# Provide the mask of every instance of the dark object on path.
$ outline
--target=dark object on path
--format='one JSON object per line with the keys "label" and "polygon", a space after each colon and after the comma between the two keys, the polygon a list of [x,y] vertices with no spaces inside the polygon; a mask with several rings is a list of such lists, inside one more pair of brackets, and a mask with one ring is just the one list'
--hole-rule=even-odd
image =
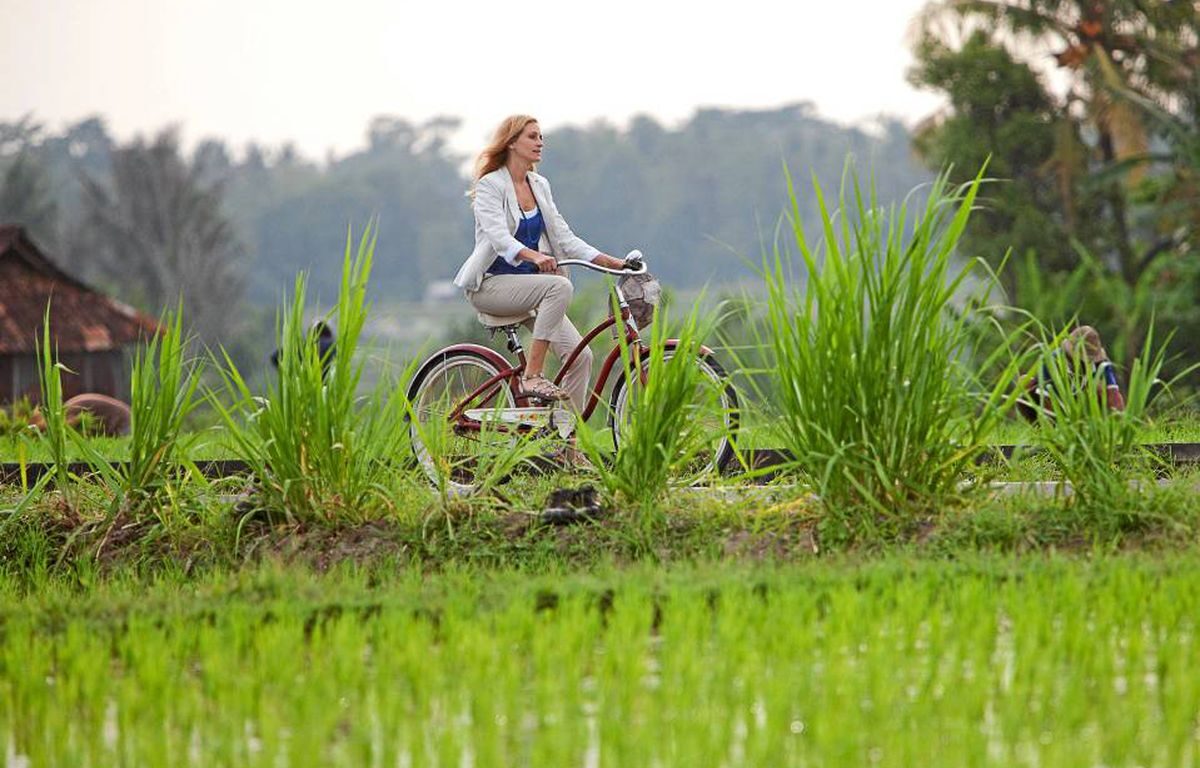
{"label": "dark object on path", "polygon": [[[117,399],[98,393],[84,393],[71,398],[64,403],[65,418],[68,424],[90,434],[109,436],[119,436],[129,434],[131,426],[131,413],[128,405]],[[30,419],[30,425],[44,431],[46,425],[40,410],[35,410]]]}
{"label": "dark object on path", "polygon": [[570,524],[582,522],[594,522],[600,517],[602,510],[596,490],[590,485],[584,485],[576,489],[566,488],[552,491],[547,500],[547,505],[540,518],[544,523],[558,525]]}

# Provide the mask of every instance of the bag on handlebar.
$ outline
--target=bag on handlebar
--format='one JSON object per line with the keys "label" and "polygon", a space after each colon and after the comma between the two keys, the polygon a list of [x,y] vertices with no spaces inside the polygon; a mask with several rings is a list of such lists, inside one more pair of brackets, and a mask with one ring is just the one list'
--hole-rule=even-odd
{"label": "bag on handlebar", "polygon": [[626,275],[618,279],[617,285],[626,299],[629,306],[631,316],[639,329],[648,328],[652,322],[655,308],[660,303],[662,288],[658,280],[652,275],[648,273],[637,275]]}

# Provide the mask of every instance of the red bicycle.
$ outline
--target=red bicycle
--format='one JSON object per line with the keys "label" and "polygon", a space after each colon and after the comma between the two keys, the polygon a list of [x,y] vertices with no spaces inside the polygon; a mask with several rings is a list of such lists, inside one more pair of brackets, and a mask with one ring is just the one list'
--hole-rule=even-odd
{"label": "red bicycle", "polygon": [[[622,363],[622,349],[614,331],[614,344],[602,359],[602,365],[581,414],[560,403],[548,403],[520,390],[520,378],[527,360],[517,331],[532,315],[501,317],[479,313],[480,321],[491,331],[504,333],[515,363],[492,348],[472,343],[457,344],[438,350],[420,366],[409,387],[411,441],[417,461],[435,484],[450,466],[450,484],[465,492],[474,486],[474,458],[488,447],[503,450],[516,436],[534,433],[568,439],[575,429],[576,418],[589,419],[600,403],[609,378],[615,376],[609,395],[608,423],[612,430],[614,449],[620,452],[624,429],[636,386],[645,381],[651,357],[619,284],[611,283],[624,329],[629,371]],[[709,348],[701,347],[695,361],[703,374],[704,392],[698,392],[689,419],[707,421],[715,438],[703,457],[701,471],[719,471],[734,459],[733,441],[738,425],[738,399],[730,379]],[[591,329],[564,362],[554,380],[559,385],[584,348],[618,322],[612,314]],[[637,270],[608,269],[583,260],[562,260],[560,266],[576,266],[614,276],[645,274],[644,261]],[[448,444],[435,447],[425,444],[431,428],[449,424]],[[663,358],[671,359],[679,342],[667,339]]]}

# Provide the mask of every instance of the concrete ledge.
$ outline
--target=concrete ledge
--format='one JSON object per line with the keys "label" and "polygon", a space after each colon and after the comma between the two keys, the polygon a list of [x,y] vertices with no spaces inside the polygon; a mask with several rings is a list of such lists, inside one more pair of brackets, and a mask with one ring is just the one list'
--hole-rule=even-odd
{"label": "concrete ledge", "polygon": [[[1160,456],[1168,464],[1174,466],[1185,466],[1200,464],[1200,443],[1162,443],[1143,446]],[[746,452],[751,470],[765,471],[755,480],[766,481],[777,474],[768,470],[774,467],[779,467],[790,461],[790,455],[782,449],[759,449]],[[250,469],[245,461],[238,459],[199,461],[195,465],[204,476],[213,479],[243,475]],[[1018,450],[1024,448],[1035,450],[1031,446],[1011,445],[995,445],[980,458],[981,463],[991,463],[1001,458],[1008,459]],[[12,462],[0,462],[0,485],[19,485],[22,481],[22,465]],[[24,480],[31,485],[54,467],[50,462],[31,462],[24,465]],[[91,470],[86,463],[77,462],[70,465],[69,471],[77,475],[86,474]]]}
{"label": "concrete ledge", "polygon": [[[239,459],[200,461],[195,463],[201,474],[211,479],[236,476],[246,474],[249,468],[245,461]],[[18,485],[22,483],[22,464],[3,461],[0,465],[0,485]],[[38,481],[43,475],[53,471],[53,464],[49,462],[29,462],[24,465],[25,482],[31,485]],[[68,467],[69,472],[76,475],[91,473],[90,465],[82,462],[73,462]],[[115,466],[125,462],[114,462]]]}

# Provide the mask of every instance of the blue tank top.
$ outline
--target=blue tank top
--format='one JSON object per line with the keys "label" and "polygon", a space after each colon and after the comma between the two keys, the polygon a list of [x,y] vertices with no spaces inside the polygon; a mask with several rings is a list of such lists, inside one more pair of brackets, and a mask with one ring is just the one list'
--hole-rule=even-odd
{"label": "blue tank top", "polygon": [[[521,219],[514,237],[525,247],[536,251],[544,228],[544,222],[540,209],[535,209],[532,215],[527,217],[522,210]],[[486,272],[493,275],[510,274],[537,274],[538,270],[535,264],[523,261],[514,266],[508,263],[502,256],[497,256]]]}

